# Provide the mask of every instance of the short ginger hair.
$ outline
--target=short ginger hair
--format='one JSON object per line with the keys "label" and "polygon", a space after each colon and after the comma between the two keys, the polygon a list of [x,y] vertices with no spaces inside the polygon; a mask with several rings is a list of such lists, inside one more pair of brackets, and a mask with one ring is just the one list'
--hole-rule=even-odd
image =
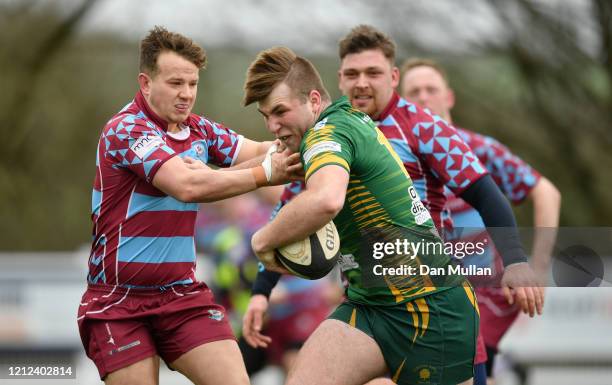
{"label": "short ginger hair", "polygon": [[282,83],[286,84],[296,96],[300,97],[302,101],[306,101],[308,96],[312,90],[318,90],[323,100],[330,100],[329,94],[325,88],[318,72],[310,61],[297,55],[287,47],[274,47],[260,52],[248,68],[244,88],[245,92],[243,102],[245,106],[266,99],[276,86]]}

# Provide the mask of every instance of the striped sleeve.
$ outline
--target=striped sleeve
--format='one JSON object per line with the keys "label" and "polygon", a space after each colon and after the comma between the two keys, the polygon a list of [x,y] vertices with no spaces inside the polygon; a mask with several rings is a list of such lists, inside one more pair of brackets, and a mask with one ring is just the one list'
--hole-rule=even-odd
{"label": "striped sleeve", "polygon": [[350,166],[353,160],[354,154],[351,138],[343,132],[343,130],[330,123],[320,127],[316,127],[308,131],[302,143],[301,151],[302,163],[304,164],[306,180],[319,169],[328,165],[337,165],[343,168],[350,173]]}

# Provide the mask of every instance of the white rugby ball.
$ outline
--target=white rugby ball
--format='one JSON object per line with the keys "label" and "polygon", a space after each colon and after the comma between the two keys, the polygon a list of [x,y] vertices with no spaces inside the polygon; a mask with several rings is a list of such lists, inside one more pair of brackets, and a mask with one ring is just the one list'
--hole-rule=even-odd
{"label": "white rugby ball", "polygon": [[329,223],[307,238],[297,242],[275,249],[275,255],[281,264],[293,274],[300,277],[308,279],[318,279],[323,277],[329,273],[336,264],[340,253],[340,241],[338,233],[332,220]]}

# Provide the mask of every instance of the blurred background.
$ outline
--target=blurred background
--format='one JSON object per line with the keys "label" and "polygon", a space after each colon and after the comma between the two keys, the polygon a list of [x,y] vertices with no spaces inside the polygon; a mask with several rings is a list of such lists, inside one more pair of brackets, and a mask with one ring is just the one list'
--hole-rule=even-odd
{"label": "blurred background", "polygon": [[[0,156],[0,361],[12,357],[71,357],[79,362],[76,384],[98,383],[95,369],[82,353],[75,320],[78,301],[84,289],[91,228],[90,213],[96,146],[103,123],[132,99],[137,90],[138,42],[155,24],[192,37],[208,51],[208,66],[200,75],[199,94],[194,111],[226,125],[255,140],[270,139],[254,107],[244,108],[240,104],[245,71],[258,50],[284,44],[314,61],[333,97],[339,96],[336,79],[338,66],[337,43],[355,24],[369,23],[392,35],[398,46],[398,65],[411,56],[433,57],[445,66],[458,101],[453,113],[456,124],[497,138],[552,181],[563,194],[561,226],[610,226],[612,213],[612,5],[609,0],[486,0],[336,1],[210,0],[141,1],[101,0],[0,0],[0,132],[5,141]],[[535,322],[518,321],[506,344],[509,362],[520,365],[516,371],[509,365],[499,384],[591,383],[612,384],[612,333],[604,326],[612,324],[612,293],[606,288],[578,289],[549,289],[546,315]],[[516,209],[519,224],[531,225],[531,210],[527,204]],[[181,383],[182,376],[168,373],[167,383]]]}

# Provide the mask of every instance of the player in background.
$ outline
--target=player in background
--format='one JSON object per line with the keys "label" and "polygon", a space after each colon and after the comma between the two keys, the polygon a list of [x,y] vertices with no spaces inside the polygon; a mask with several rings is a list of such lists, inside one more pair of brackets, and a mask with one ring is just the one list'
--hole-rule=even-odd
{"label": "player in background", "polygon": [[[302,170],[296,156],[270,151],[270,143],[253,142],[218,124],[191,112],[196,98],[199,72],[207,60],[204,50],[190,39],[156,26],[141,42],[139,89],[134,99],[108,121],[101,134],[97,149],[96,170],[92,199],[93,241],[89,263],[88,286],[79,306],[77,321],[85,351],[98,368],[100,376],[107,384],[157,384],[159,374],[159,356],[171,368],[179,371],[196,384],[248,384],[248,379],[239,350],[222,307],[214,303],[210,290],[195,278],[194,224],[199,202],[211,201],[237,195],[265,185],[282,184],[298,176],[292,171]],[[241,163],[236,170],[211,170],[205,162],[224,168]]]}
{"label": "player in background", "polygon": [[[516,205],[529,199],[533,204],[533,224],[535,235],[530,261],[542,286],[546,287],[551,255],[558,224],[561,199],[561,195],[555,186],[547,179],[514,154],[505,146],[493,138],[461,128],[456,128],[460,135],[478,157],[506,197]],[[429,110],[452,124],[451,111],[455,102],[455,96],[448,83],[448,78],[443,68],[433,60],[415,58],[406,61],[401,69],[401,95],[407,100]],[[492,370],[498,343],[518,315],[520,309],[515,305],[508,302],[499,288],[475,285],[481,316],[480,330],[486,347],[486,357],[477,357],[476,364],[486,364],[487,377],[492,380]],[[483,222],[478,212],[458,196],[452,195],[446,204],[451,216],[454,228],[461,230],[461,239],[486,239],[486,233]],[[504,269],[499,256],[488,246],[483,263],[495,266],[498,277]]]}
{"label": "player in background", "polygon": [[[290,150],[301,154],[305,170],[306,188],[279,211],[276,217],[253,236],[252,246],[259,259],[269,268],[278,269],[273,249],[303,239],[333,219],[339,231],[342,255],[352,255],[352,265],[344,271],[348,281],[347,300],[308,338],[288,376],[287,384],[326,384],[361,385],[387,373],[399,384],[410,384],[425,380],[440,384],[455,384],[471,378],[478,320],[477,310],[472,290],[464,277],[452,275],[437,278],[428,275],[381,277],[377,280],[368,266],[375,262],[370,251],[371,243],[400,235],[413,241],[426,239],[435,244],[441,243],[428,211],[423,207],[401,162],[387,140],[367,115],[353,108],[345,96],[332,103],[316,69],[310,63],[282,46],[260,52],[247,71],[244,104],[257,103],[269,130]],[[415,260],[408,254],[396,253],[382,263],[397,266],[408,264],[447,267],[451,262],[450,256],[440,253],[419,254]],[[416,211],[404,209],[412,206]]]}

